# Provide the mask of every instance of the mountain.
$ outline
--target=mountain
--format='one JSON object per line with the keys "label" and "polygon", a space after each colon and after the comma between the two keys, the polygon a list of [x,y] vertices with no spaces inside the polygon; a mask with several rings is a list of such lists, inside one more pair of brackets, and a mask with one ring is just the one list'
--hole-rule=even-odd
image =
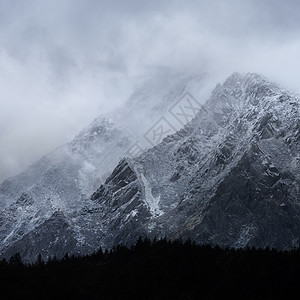
{"label": "mountain", "polygon": [[[198,97],[206,86],[207,78],[203,75],[188,76],[175,74],[165,71],[159,73],[155,78],[140,85],[124,105],[115,111],[105,115],[101,115],[71,141],[42,158],[20,174],[3,182],[0,186],[0,252],[5,256],[20,249],[24,257],[30,259],[41,252],[46,257],[53,254],[60,256],[75,249],[79,252],[91,251],[102,245],[97,237],[100,229],[95,229],[98,221],[85,215],[85,211],[90,205],[88,200],[91,195],[117,165],[120,159],[126,155],[133,156],[138,153],[130,153],[130,149],[139,141],[140,152],[152,146],[144,137],[149,128],[159,119],[170,114],[168,110],[187,92],[196,93]],[[86,222],[92,223],[85,230]]]}
{"label": "mountain", "polygon": [[[0,222],[2,256],[8,257],[18,251],[26,261],[31,261],[40,253],[45,258],[55,255],[62,257],[65,253],[88,253],[99,247],[110,248],[120,243],[132,245],[139,236],[191,239],[199,243],[217,244],[221,246],[240,247],[252,246],[259,247],[275,247],[279,249],[288,249],[299,246],[300,228],[300,107],[299,97],[256,74],[243,75],[235,73],[222,84],[218,84],[207,101],[184,127],[172,134],[167,135],[160,143],[154,144],[139,156],[122,158],[111,173],[89,199],[85,196],[80,198],[76,185],[68,184],[81,177],[72,173],[73,164],[63,164],[58,169],[51,164],[46,174],[53,172],[51,182],[43,182],[44,175],[40,176],[38,183],[24,192],[17,200],[1,212]],[[142,115],[135,113],[140,111],[133,104],[132,123],[139,131],[143,123],[149,125],[146,116],[154,111],[162,113],[159,103],[171,103],[166,106],[174,118],[171,123],[171,116],[164,118],[138,139],[154,137],[161,132],[172,133],[170,127],[175,119],[180,123],[192,113],[194,97],[186,92],[186,82],[178,93],[170,93],[156,101],[154,106]],[[100,174],[102,157],[111,152],[116,162],[118,152],[104,147],[107,152],[99,152],[108,139],[104,133],[99,134],[100,142],[92,147],[95,136],[93,129],[87,129],[66,147],[69,149],[75,146],[75,153],[94,153],[95,161],[100,160],[90,178]],[[67,198],[61,197],[57,202],[40,197],[40,192],[49,187],[65,193]],[[116,132],[115,145],[123,138],[121,145],[130,143],[131,134],[121,134],[114,124],[108,132]],[[115,114],[128,117],[132,107],[129,100],[128,107]],[[150,99],[140,95],[141,109],[150,103],[141,99]],[[50,165],[44,158],[44,169]],[[122,124],[122,117],[118,117],[118,125]],[[39,202],[32,195],[39,195]],[[112,124],[109,119],[105,124]],[[38,186],[39,192],[34,192]]]}
{"label": "mountain", "polygon": [[217,244],[222,246],[241,247],[251,246],[260,247],[274,247],[280,249],[288,249],[299,246],[300,226],[300,105],[298,97],[274,84],[257,74],[234,74],[221,85],[217,85],[209,99],[194,119],[179,131],[163,140],[163,142],[134,159],[124,158],[102,186],[93,194],[92,199],[95,203],[101,224],[105,224],[105,245],[113,246],[118,243],[131,244],[139,236],[179,238],[189,238],[199,243]]}

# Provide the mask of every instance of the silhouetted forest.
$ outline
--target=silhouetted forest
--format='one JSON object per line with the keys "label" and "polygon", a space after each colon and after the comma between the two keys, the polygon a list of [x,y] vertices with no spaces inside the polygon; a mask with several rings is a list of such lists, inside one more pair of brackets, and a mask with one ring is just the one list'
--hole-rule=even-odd
{"label": "silhouetted forest", "polygon": [[300,249],[280,253],[275,250],[239,249],[238,250],[207,246],[198,246],[190,242],[160,240],[154,241],[140,239],[135,246],[129,248],[119,246],[110,251],[99,251],[92,255],[79,257],[70,256],[66,255],[62,260],[52,259],[45,263],[39,256],[35,264],[23,265],[19,254],[14,255],[9,261],[3,260],[0,264],[1,299],[92,299],[254,299],[295,298],[300,295]]}

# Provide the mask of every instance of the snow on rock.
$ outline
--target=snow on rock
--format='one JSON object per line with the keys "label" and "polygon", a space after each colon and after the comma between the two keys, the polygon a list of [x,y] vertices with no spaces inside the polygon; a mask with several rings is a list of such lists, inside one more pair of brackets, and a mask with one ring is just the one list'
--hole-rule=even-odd
{"label": "snow on rock", "polygon": [[162,215],[163,213],[159,206],[160,198],[160,196],[156,197],[155,198],[152,194],[151,188],[149,183],[145,177],[144,174],[141,174],[141,178],[144,185],[145,194],[144,201],[152,216],[153,217],[157,217]]}
{"label": "snow on rock", "polygon": [[[174,134],[166,137],[162,142],[135,158],[120,159],[127,154],[128,147],[141,138],[153,123],[176,102],[189,85],[196,91],[201,90],[203,82],[189,78],[160,86],[150,85],[136,91],[125,107],[107,116],[99,117],[71,142],[43,158],[19,176],[8,180],[0,185],[0,200],[3,208],[0,214],[0,249],[3,257],[7,257],[17,248],[29,262],[35,254],[63,256],[66,250],[70,253],[89,253],[100,247],[108,248],[120,243],[131,245],[140,236],[192,239],[199,243],[208,243],[239,247],[252,246],[263,247],[267,246],[283,249],[299,246],[300,224],[300,174],[299,170],[300,136],[300,98],[257,74],[243,75],[236,73],[214,89],[211,96],[194,119]],[[59,247],[63,240],[64,248]]]}

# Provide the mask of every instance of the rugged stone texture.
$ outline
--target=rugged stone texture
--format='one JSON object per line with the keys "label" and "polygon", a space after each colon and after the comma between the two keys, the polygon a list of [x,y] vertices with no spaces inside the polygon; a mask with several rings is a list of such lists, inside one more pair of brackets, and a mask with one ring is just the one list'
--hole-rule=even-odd
{"label": "rugged stone texture", "polygon": [[[153,237],[190,238],[200,243],[210,243],[226,246],[242,247],[249,246],[264,247],[268,246],[280,249],[288,249],[299,245],[300,229],[300,157],[299,132],[300,112],[299,99],[258,75],[254,74],[241,75],[233,74],[222,86],[218,85],[209,100],[194,120],[176,134],[167,138],[160,144],[142,155],[131,163],[135,171],[135,177],[140,178],[141,187],[147,188],[151,193],[141,193],[140,200],[146,202],[158,199],[156,203],[160,215],[135,215],[136,224],[141,223],[145,234]],[[133,242],[126,231],[117,230],[119,242]],[[109,202],[110,194],[92,198],[99,203],[105,198]],[[100,189],[114,190],[116,186],[106,182]],[[112,172],[116,178],[119,171]],[[140,233],[141,229],[136,227],[136,231]]]}
{"label": "rugged stone texture", "polygon": [[[225,246],[243,247],[248,246],[264,247],[268,246],[280,249],[288,249],[299,245],[300,201],[300,102],[298,97],[284,90],[257,74],[234,74],[221,85],[217,85],[209,99],[194,119],[178,132],[165,138],[160,144],[148,150],[135,159],[123,158],[114,170],[93,194],[91,199],[82,199],[79,206],[66,205],[61,207],[64,217],[56,215],[50,200],[45,199],[42,205],[32,205],[32,193],[27,192],[18,196],[16,201],[0,214],[0,228],[2,253],[6,256],[22,248],[27,249],[22,253],[29,262],[39,251],[45,256],[55,254],[61,256],[64,250],[73,253],[89,253],[100,246],[109,248],[121,243],[129,245],[135,242],[138,236],[181,238],[190,238],[200,243],[210,243]],[[57,239],[61,243],[66,238],[66,248],[51,248],[50,241]],[[60,168],[51,168],[54,177],[60,178]],[[50,188],[56,187],[58,194],[62,190],[55,179]],[[54,221],[57,217],[63,230],[59,230]],[[6,183],[0,187],[8,190],[12,184]],[[36,239],[38,244],[32,245]],[[49,239],[45,227],[49,232]]]}
{"label": "rugged stone texture", "polygon": [[27,258],[31,257],[31,261],[35,261],[40,253],[44,258],[55,257],[53,256],[61,257],[68,253],[72,252],[76,246],[77,241],[74,236],[74,233],[70,227],[65,217],[62,212],[56,212],[47,220],[33,231],[25,235],[19,240],[6,250],[5,248],[3,256],[4,257],[8,258],[17,252],[19,252],[22,258]]}

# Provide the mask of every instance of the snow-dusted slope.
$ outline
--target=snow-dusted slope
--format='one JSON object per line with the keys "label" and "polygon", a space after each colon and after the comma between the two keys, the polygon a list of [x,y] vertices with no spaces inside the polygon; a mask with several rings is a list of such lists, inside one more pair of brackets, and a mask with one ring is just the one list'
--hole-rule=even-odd
{"label": "snow-dusted slope", "polygon": [[[100,220],[105,220],[107,215],[113,216],[106,230],[113,233],[104,243],[112,245],[119,242],[131,243],[140,235],[161,236],[191,238],[201,243],[216,243],[222,245],[241,247],[250,246],[289,248],[299,245],[300,229],[300,107],[299,98],[256,74],[239,75],[234,73],[223,85],[218,85],[205,105],[194,120],[177,133],[168,137],[160,144],[133,160],[123,160],[118,167],[127,167],[134,181],[127,182],[126,175],[120,182],[119,173],[115,171],[93,196],[93,200],[101,207],[105,207],[105,214],[99,214]],[[109,203],[116,203],[115,208],[107,208]],[[150,200],[158,214],[148,204]],[[127,196],[134,192],[135,198]],[[134,199],[135,205],[128,209]]]}
{"label": "snow-dusted slope", "polygon": [[[239,75],[234,73],[223,85],[217,85],[209,99],[193,120],[177,132],[135,158],[128,157],[121,159],[113,171],[93,194],[90,200],[74,195],[74,201],[70,198],[45,199],[38,203],[32,195],[38,195],[35,185],[27,190],[17,201],[1,213],[2,254],[7,257],[18,250],[26,260],[32,260],[39,252],[45,257],[53,254],[60,256],[67,251],[73,253],[86,253],[100,246],[111,247],[119,243],[133,244],[138,236],[185,238],[191,238],[200,243],[209,243],[239,247],[250,246],[269,246],[283,249],[299,246],[300,226],[300,105],[299,98],[256,74]],[[110,139],[98,129],[98,120],[88,130],[84,131],[71,143],[66,146],[67,150],[83,157],[87,172],[93,177],[101,166],[101,153],[99,149]],[[110,119],[103,121],[108,132],[114,132],[116,141],[130,139],[131,128],[127,127],[122,135]],[[51,178],[57,178],[49,185],[41,185],[45,188],[59,187],[61,178],[67,178],[71,181],[80,177],[61,175],[59,167]],[[184,93],[184,88],[175,89],[164,98],[163,106]],[[137,132],[147,117],[133,114],[133,124],[138,124]],[[152,117],[154,111],[164,111],[156,105],[146,109]],[[121,116],[115,124],[124,124]],[[81,189],[73,185],[75,195]],[[94,144],[94,137],[104,142]],[[87,157],[95,157],[93,165]],[[149,99],[139,92],[141,99]],[[50,165],[44,160],[43,164],[46,168]],[[141,101],[146,108],[149,103]],[[127,117],[129,111],[123,110]],[[130,103],[126,109],[132,109]],[[54,172],[51,164],[50,172]],[[82,160],[73,158],[77,162]]]}
{"label": "snow-dusted slope", "polygon": [[[199,97],[201,91],[205,86],[205,76],[178,76],[167,73],[146,83],[139,87],[123,107],[112,113],[99,117],[89,126],[82,131],[70,142],[45,156],[19,175],[4,181],[0,186],[0,202],[2,209],[0,213],[0,248],[2,253],[14,251],[19,243],[24,244],[28,234],[36,229],[42,230],[43,226],[47,226],[48,230],[49,224],[57,224],[49,221],[57,216],[58,211],[59,220],[63,220],[70,227],[79,248],[87,246],[91,248],[98,247],[99,243],[94,237],[98,230],[92,228],[98,221],[89,216],[84,217],[81,211],[85,209],[87,200],[117,165],[120,159],[128,154],[128,150],[138,141],[144,141],[143,136],[156,120],[168,113],[168,109],[186,92],[197,92]],[[46,246],[41,248],[39,243],[35,242],[39,250],[45,249],[45,255],[54,252],[49,250],[55,248],[54,244],[59,244],[60,238],[52,242],[52,248]],[[86,226],[87,221],[93,224],[87,229],[88,233],[82,233],[82,227]],[[149,148],[152,144],[142,143],[143,149]],[[86,242],[90,237],[91,242]]]}

